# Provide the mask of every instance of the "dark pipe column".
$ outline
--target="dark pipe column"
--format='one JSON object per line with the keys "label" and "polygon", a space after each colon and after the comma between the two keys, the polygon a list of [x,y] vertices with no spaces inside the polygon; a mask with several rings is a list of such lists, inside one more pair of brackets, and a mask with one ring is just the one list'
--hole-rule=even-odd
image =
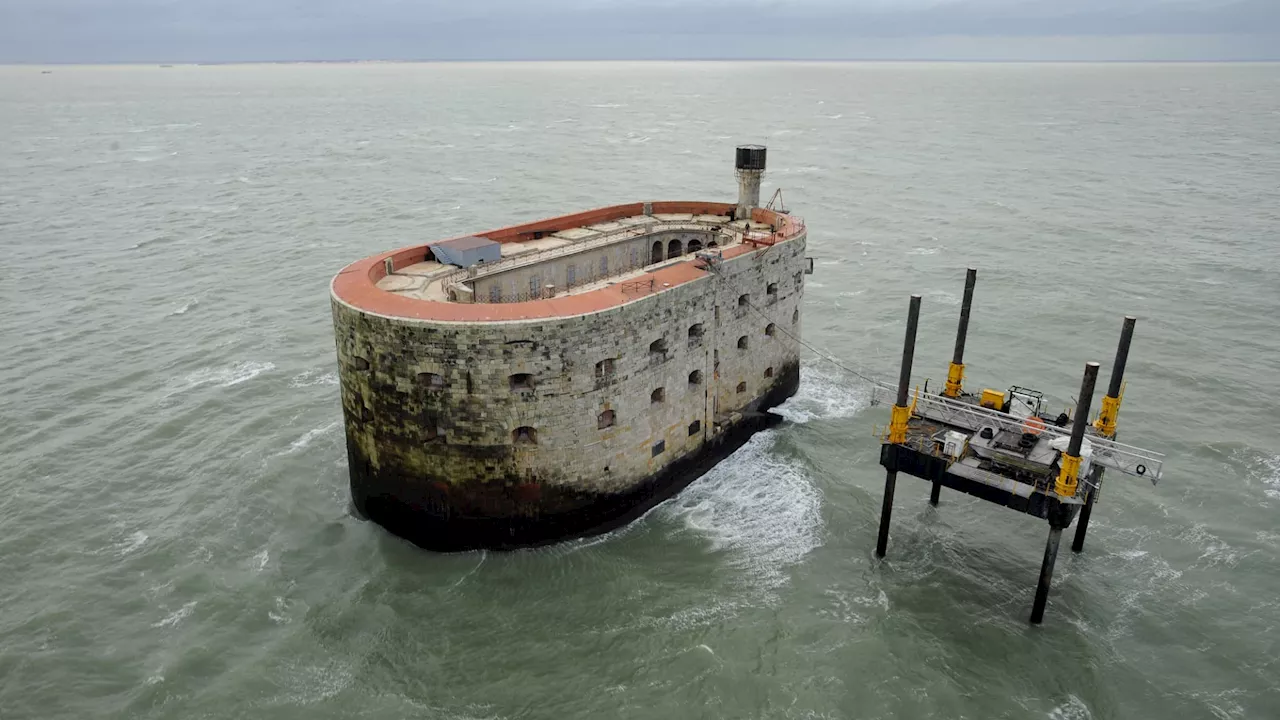
{"label": "dark pipe column", "polygon": [[1051,525],[1050,533],[1046,545],[1030,622],[1037,625],[1042,622],[1060,541],[1062,528]]}
{"label": "dark pipe column", "polygon": [[[964,369],[963,358],[977,272],[976,268],[967,268],[966,278],[961,310],[952,362],[948,371],[948,375],[943,394],[950,398],[957,398],[961,395]],[[941,486],[936,480],[931,487],[930,504],[936,506],[939,501]]]}
{"label": "dark pipe column", "polygon": [[[1115,436],[1116,413],[1118,412],[1120,395],[1126,363],[1137,318],[1130,316],[1125,316],[1107,393],[1102,402],[1103,407],[1096,426],[1100,434],[1110,438]],[[1073,552],[1078,553],[1082,551],[1093,506],[1105,472],[1100,467],[1097,471],[1097,482],[1094,488],[1090,489],[1078,520],[1071,548]]]}
{"label": "dark pipe column", "polygon": [[[921,295],[912,295],[910,299],[908,320],[904,340],[904,345],[897,396],[894,410],[895,416],[906,411],[921,299]],[[887,470],[883,503],[876,550],[877,556],[883,558],[886,552],[897,470]],[[894,443],[892,423],[890,441]]]}
{"label": "dark pipe column", "polygon": [[973,296],[976,283],[977,268],[967,268],[965,286],[952,363],[962,365]]}
{"label": "dark pipe column", "polygon": [[[1087,362],[1085,368],[1077,408],[1067,451],[1060,460],[1064,469],[1055,486],[1057,494],[1074,496],[1079,480],[1073,473],[1068,473],[1066,469],[1074,465],[1077,469],[1085,429],[1088,423],[1088,415],[1099,367],[1097,362]],[[1052,506],[1049,512],[1050,530],[1030,620],[1033,624],[1041,624],[1051,583],[1062,530],[1066,523],[1067,513],[1063,512],[1057,497],[1051,497]]]}

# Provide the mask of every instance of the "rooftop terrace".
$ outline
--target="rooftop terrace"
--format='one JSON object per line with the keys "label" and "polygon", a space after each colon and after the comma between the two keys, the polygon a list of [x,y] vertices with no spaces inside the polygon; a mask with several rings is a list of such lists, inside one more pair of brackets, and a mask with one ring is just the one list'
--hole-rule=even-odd
{"label": "rooftop terrace", "polygon": [[[724,203],[656,202],[615,206],[477,234],[479,238],[499,243],[500,258],[466,268],[439,262],[428,244],[385,253],[353,263],[335,277],[332,288],[335,299],[368,312],[395,317],[464,322],[515,320],[583,314],[603,310],[704,276],[707,267],[698,254],[732,258],[803,234],[804,224],[796,217],[756,208],[750,221],[730,219],[734,205]],[[663,238],[662,244],[648,242],[656,236]],[[634,249],[644,243],[643,253]]]}

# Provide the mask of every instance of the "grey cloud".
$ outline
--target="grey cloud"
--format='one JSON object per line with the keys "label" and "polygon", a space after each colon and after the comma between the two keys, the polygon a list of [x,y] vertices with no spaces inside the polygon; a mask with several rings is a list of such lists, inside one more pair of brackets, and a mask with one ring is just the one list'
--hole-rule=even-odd
{"label": "grey cloud", "polygon": [[0,11],[0,62],[207,61],[314,59],[415,59],[681,57],[860,57],[870,48],[893,55],[887,39],[902,38],[918,55],[922,38],[973,37],[978,52],[985,37],[992,57],[1004,56],[1012,38],[1057,37],[1099,38],[1097,47],[1116,46],[1113,37],[1184,36],[1189,50],[1206,37],[1240,36],[1264,54],[1270,39],[1280,38],[1280,3],[1275,0],[956,0],[936,2],[925,0],[797,0],[789,3],[770,0],[548,0],[539,3],[511,0],[428,2],[396,0],[6,0]]}

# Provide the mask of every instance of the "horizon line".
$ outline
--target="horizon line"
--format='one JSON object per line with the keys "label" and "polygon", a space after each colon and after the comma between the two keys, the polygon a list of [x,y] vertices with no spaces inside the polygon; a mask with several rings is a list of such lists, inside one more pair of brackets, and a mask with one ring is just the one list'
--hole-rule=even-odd
{"label": "horizon line", "polygon": [[0,61],[2,67],[76,66],[205,66],[287,64],[452,64],[475,63],[685,63],[707,62],[724,63],[746,62],[809,63],[947,63],[970,64],[1235,64],[1280,63],[1280,56],[1272,57],[1222,59],[1205,58],[1199,59],[1045,59],[914,57],[892,58],[848,58],[842,57],[820,58],[770,57],[643,58],[427,58],[401,59],[375,58],[310,59],[173,60],[41,61]]}

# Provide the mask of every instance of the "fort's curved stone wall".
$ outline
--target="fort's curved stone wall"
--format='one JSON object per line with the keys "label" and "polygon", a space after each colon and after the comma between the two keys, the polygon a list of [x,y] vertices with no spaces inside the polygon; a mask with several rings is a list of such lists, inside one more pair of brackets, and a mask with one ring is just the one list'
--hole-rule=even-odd
{"label": "fort's curved stone wall", "polygon": [[335,294],[333,304],[353,499],[359,512],[427,548],[450,549],[530,545],[606,529],[631,519],[684,486],[774,419],[760,412],[793,394],[799,379],[798,346],[806,247],[803,229],[786,240],[723,260],[698,277],[610,308],[581,315],[505,322],[453,322],[386,316],[353,306]]}

